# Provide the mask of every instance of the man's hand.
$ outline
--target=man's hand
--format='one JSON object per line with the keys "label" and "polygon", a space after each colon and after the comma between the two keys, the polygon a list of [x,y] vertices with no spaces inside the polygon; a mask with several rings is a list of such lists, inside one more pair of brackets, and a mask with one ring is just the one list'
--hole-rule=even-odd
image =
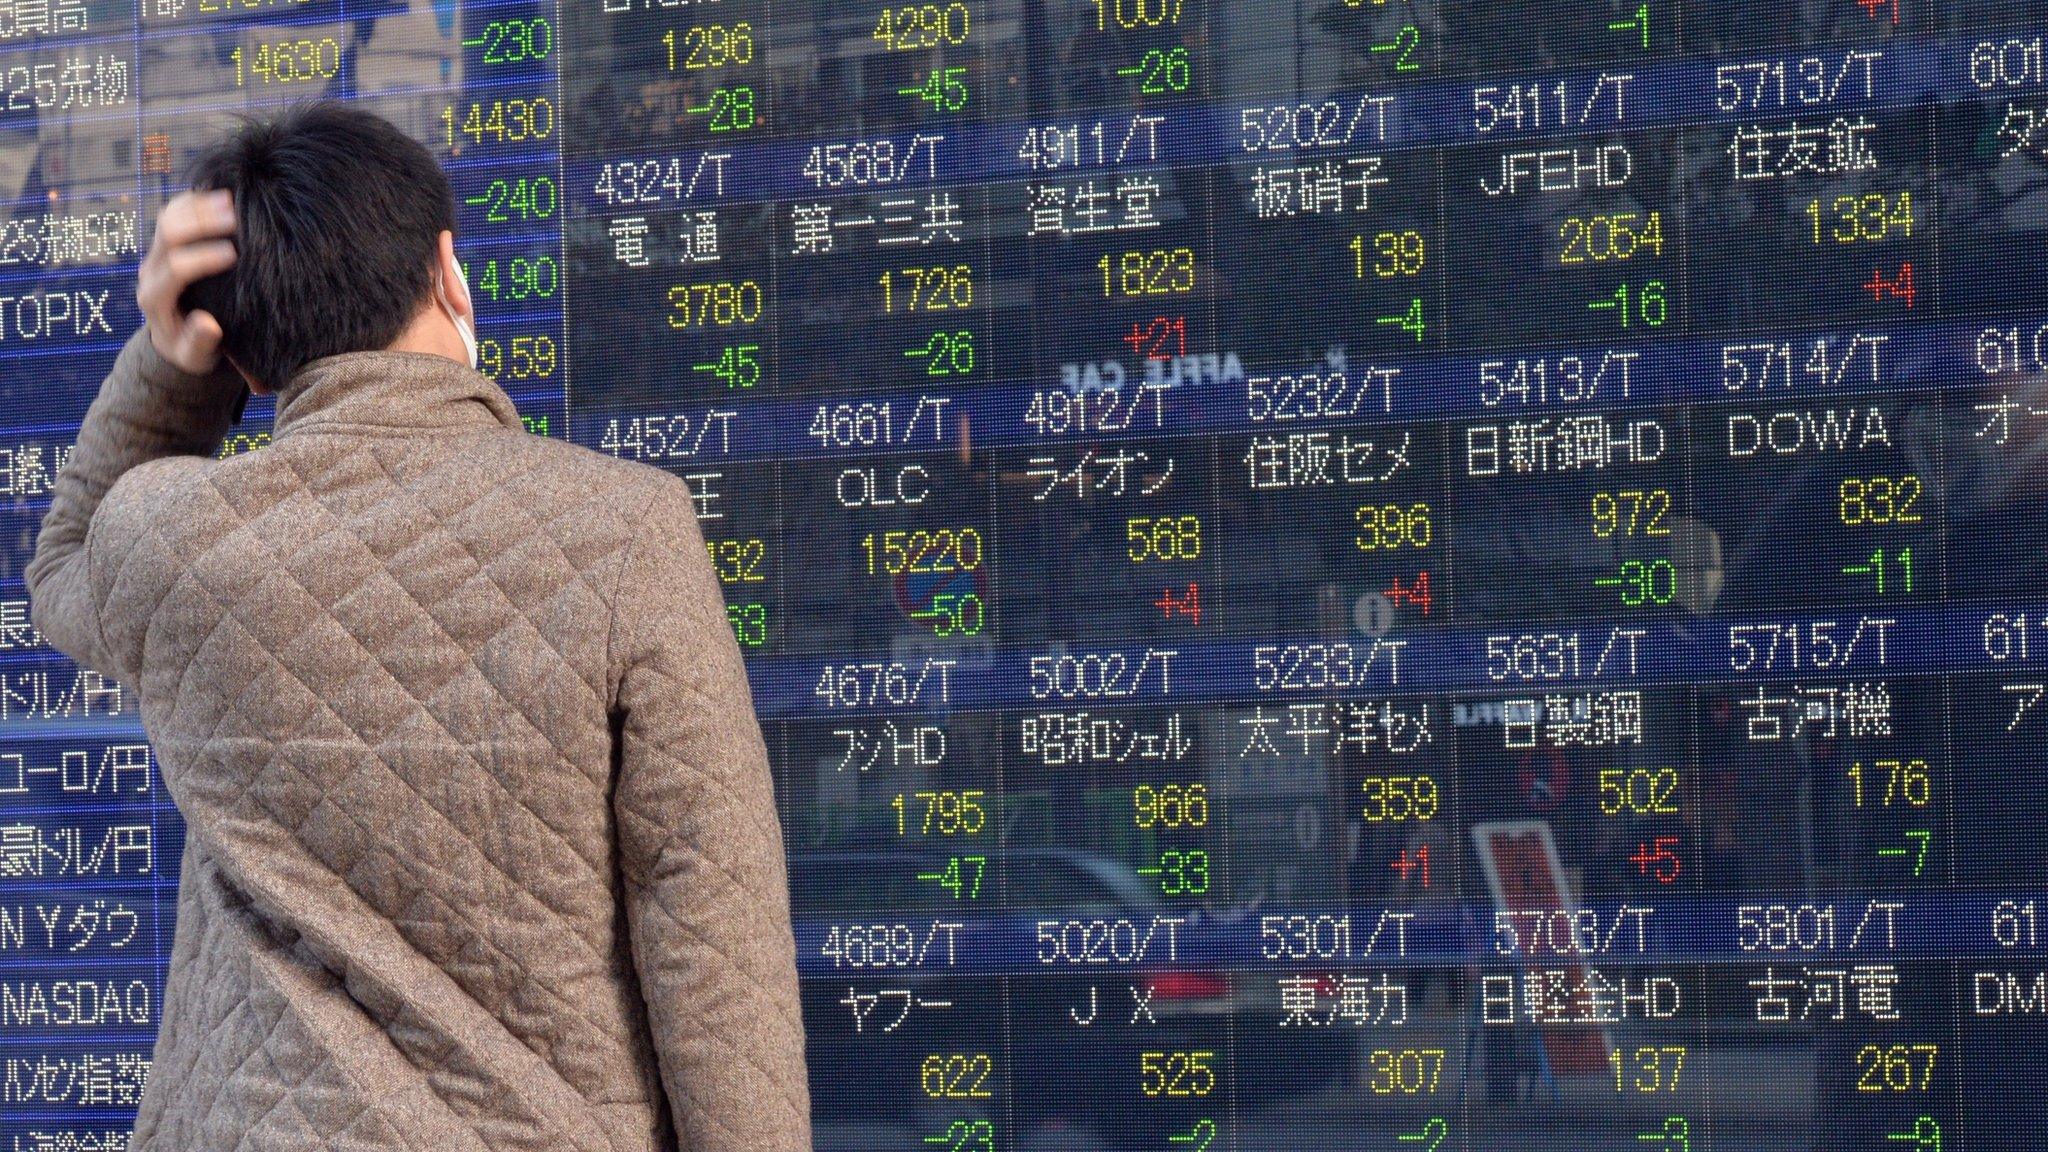
{"label": "man's hand", "polygon": [[158,218],[154,239],[139,271],[137,299],[158,354],[185,373],[199,377],[211,373],[219,362],[222,327],[215,317],[204,310],[180,311],[179,300],[185,289],[197,281],[232,268],[238,256],[232,239],[236,226],[232,194],[226,191],[187,191],[170,200]]}

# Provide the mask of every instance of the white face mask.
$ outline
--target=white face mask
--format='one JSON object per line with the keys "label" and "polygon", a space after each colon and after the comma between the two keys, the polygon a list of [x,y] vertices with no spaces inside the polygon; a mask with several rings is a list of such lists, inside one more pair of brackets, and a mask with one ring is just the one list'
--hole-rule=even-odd
{"label": "white face mask", "polygon": [[[441,307],[454,324],[464,344],[471,368],[475,369],[479,362],[479,343],[473,325],[463,319],[452,305],[437,274],[436,281],[436,294]],[[468,297],[468,286],[459,262],[455,265],[457,281],[464,287],[464,294]]]}

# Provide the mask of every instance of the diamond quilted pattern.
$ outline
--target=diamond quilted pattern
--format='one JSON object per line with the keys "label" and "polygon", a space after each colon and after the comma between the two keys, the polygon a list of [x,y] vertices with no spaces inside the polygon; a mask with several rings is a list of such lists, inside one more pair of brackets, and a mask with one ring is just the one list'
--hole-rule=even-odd
{"label": "diamond quilted pattern", "polygon": [[177,376],[139,335],[124,351],[65,468],[28,574],[35,622],[63,650],[135,687],[168,785],[189,826],[162,1031],[132,1146],[137,1151],[308,1149],[807,1149],[808,1106],[780,833],[743,669],[683,483],[659,471],[526,434],[503,391],[468,369],[434,357],[375,352],[321,360],[287,385],[270,447],[223,462],[187,454],[226,431],[222,382]]}

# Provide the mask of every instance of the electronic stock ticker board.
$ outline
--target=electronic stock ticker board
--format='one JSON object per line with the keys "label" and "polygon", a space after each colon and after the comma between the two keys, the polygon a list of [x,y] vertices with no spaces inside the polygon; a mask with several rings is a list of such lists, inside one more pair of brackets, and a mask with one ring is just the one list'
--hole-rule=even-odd
{"label": "electronic stock ticker board", "polygon": [[[318,95],[360,100],[433,145],[452,173],[486,371],[533,429],[686,476],[753,676],[789,848],[819,1148],[919,1152],[1372,1150],[1971,1152],[2048,1147],[2043,741],[2048,719],[2048,5],[1987,0],[0,0],[0,1152],[119,1150],[146,1079],[170,941],[181,831],[125,689],[71,666],[31,629],[19,573],[82,414],[136,315],[134,266],[187,158],[234,113]],[[225,452],[262,450],[268,401],[255,403]]]}

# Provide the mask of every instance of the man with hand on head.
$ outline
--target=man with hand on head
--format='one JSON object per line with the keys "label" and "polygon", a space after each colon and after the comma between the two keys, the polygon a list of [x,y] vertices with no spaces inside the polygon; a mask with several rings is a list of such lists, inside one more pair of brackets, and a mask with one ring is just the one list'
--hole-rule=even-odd
{"label": "man with hand on head", "polygon": [[[129,686],[187,830],[162,1022],[131,1148],[136,1152],[331,1148],[562,1152],[796,1152],[810,1148],[808,1097],[783,851],[767,761],[742,663],[684,481],[657,469],[527,433],[507,394],[477,370],[473,307],[453,248],[454,200],[427,150],[372,114],[323,102],[244,126],[198,159],[192,190],[164,208],[137,287],[146,326],[127,342],[85,418],[26,571],[34,624],[59,650]],[[273,441],[257,451],[216,459],[249,391],[276,395]]]}

